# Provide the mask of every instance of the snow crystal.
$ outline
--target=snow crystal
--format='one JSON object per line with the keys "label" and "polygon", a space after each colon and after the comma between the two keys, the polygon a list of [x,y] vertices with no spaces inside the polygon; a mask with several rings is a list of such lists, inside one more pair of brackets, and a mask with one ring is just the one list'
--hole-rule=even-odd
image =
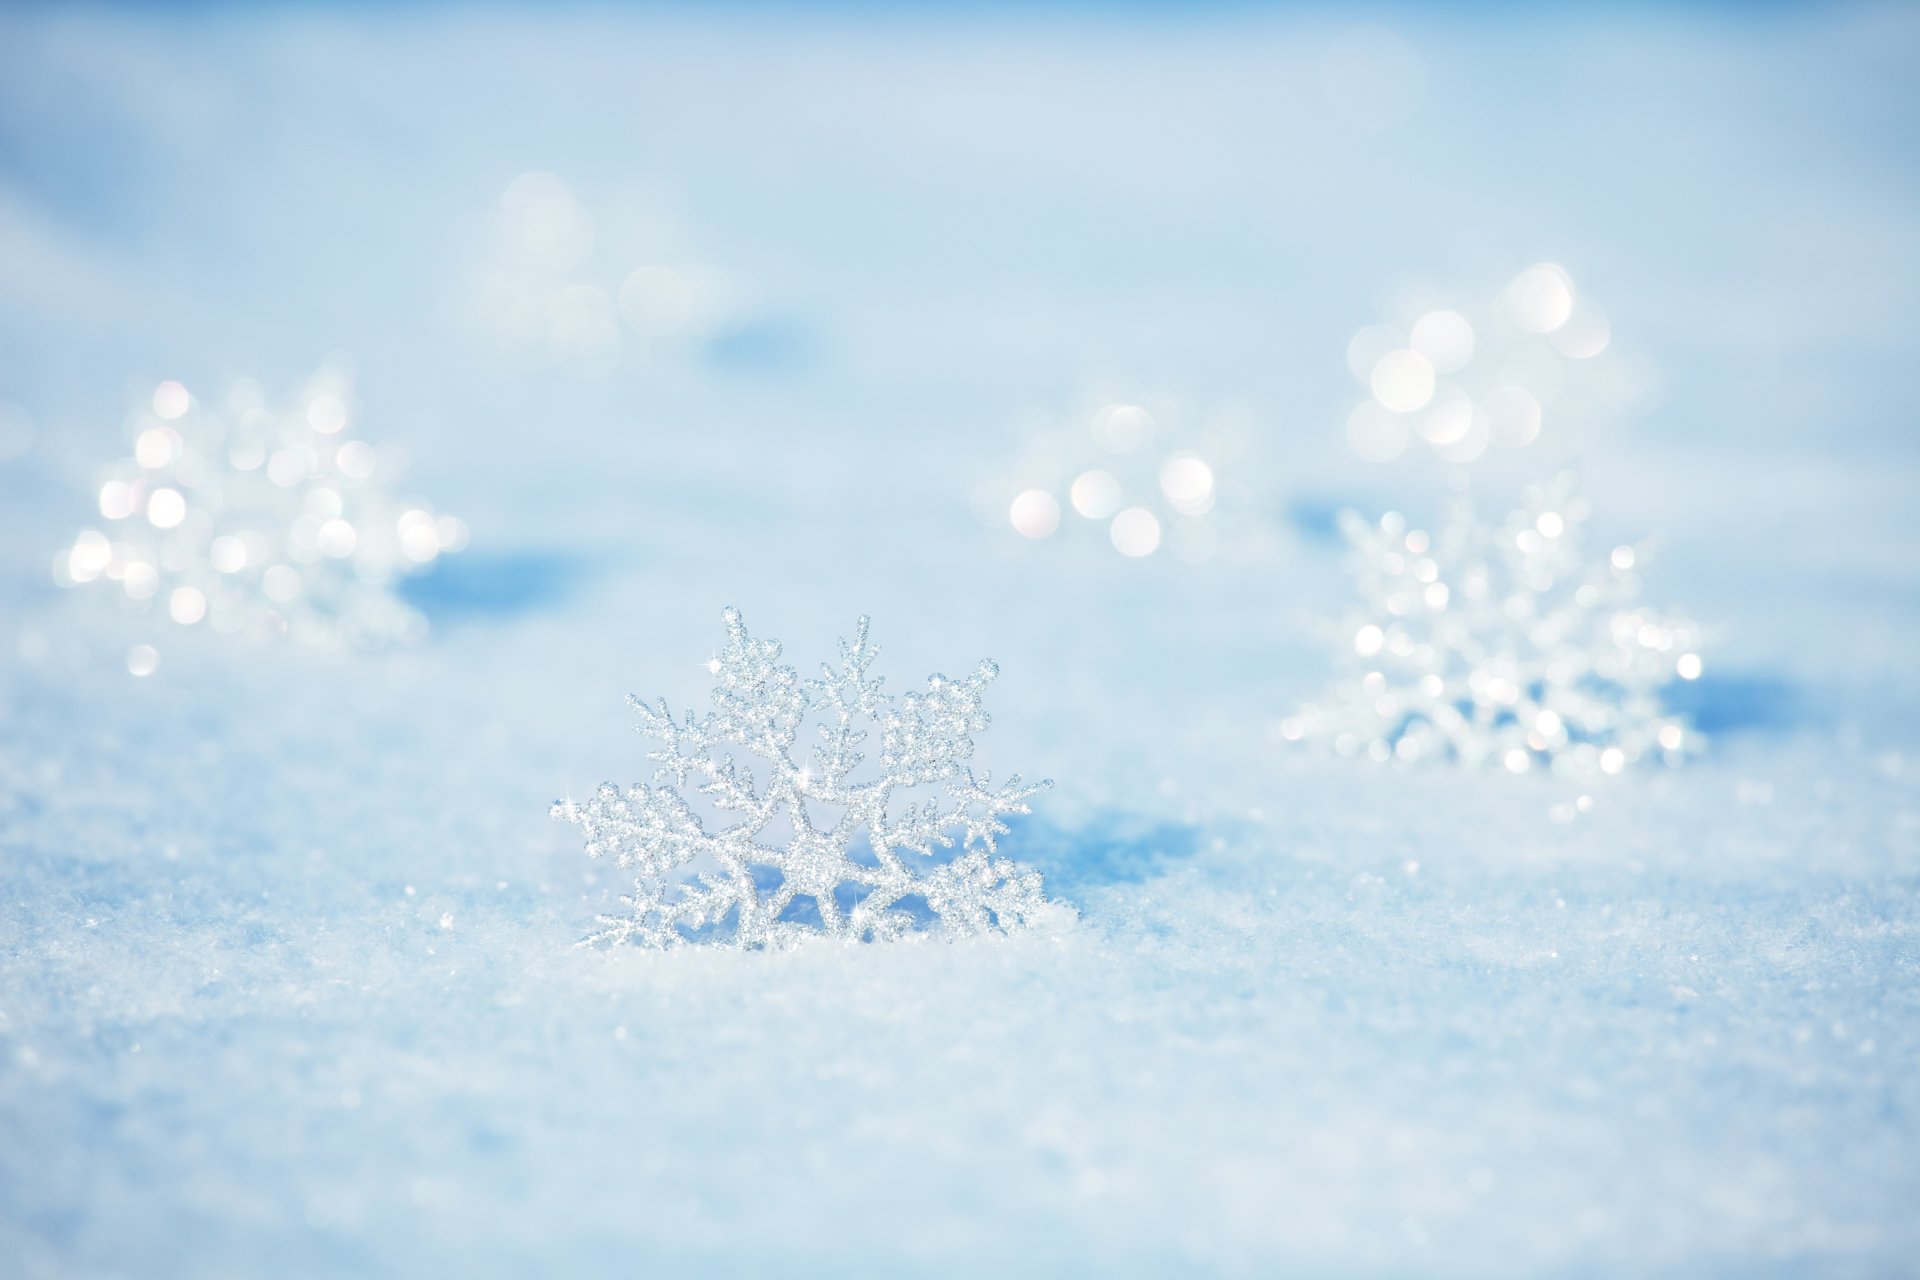
{"label": "snow crystal", "polygon": [[1351,670],[1327,700],[1282,723],[1285,738],[1321,741],[1337,753],[1404,762],[1438,759],[1523,773],[1539,765],[1560,773],[1616,773],[1637,762],[1676,763],[1697,748],[1697,736],[1662,709],[1661,686],[1701,675],[1700,630],[1692,621],[1655,611],[1640,601],[1648,546],[1619,546],[1598,564],[1587,561],[1581,535],[1591,509],[1568,472],[1529,491],[1523,504],[1496,527],[1481,521],[1466,501],[1455,503],[1437,536],[1410,527],[1397,512],[1371,523],[1348,511],[1342,518],[1364,610],[1347,625],[1343,658]]}
{"label": "snow crystal", "polygon": [[587,202],[560,175],[532,170],[509,181],[483,225],[468,266],[469,318],[496,351],[519,364],[592,377],[606,376],[625,364],[655,372],[683,365],[714,335],[753,317],[742,284],[728,273],[692,255],[679,241],[672,215],[648,201]]}
{"label": "snow crystal", "polygon": [[1149,395],[1087,408],[1057,421],[1042,421],[1028,432],[1014,465],[977,489],[978,514],[991,526],[1008,527],[1030,542],[1084,538],[1106,544],[1126,560],[1170,555],[1178,561],[1196,565],[1216,558],[1247,559],[1269,548],[1271,533],[1253,514],[1248,488],[1256,466],[1257,423],[1247,411],[1227,404],[1203,409],[1168,396]]}
{"label": "snow crystal", "polygon": [[[323,647],[417,641],[425,634],[426,620],[391,590],[396,580],[465,545],[465,523],[390,495],[393,456],[356,437],[352,382],[342,370],[323,367],[287,409],[271,412],[257,383],[238,380],[220,405],[198,402],[179,381],[162,382],[132,419],[134,447],[99,486],[97,500],[105,528],[84,528],[54,562],[55,580],[68,587],[110,582],[129,611],[161,613],[182,627],[204,623],[217,632],[283,635]],[[135,674],[146,674],[153,666],[138,651],[128,661]]]}
{"label": "snow crystal", "polygon": [[1557,263],[1538,263],[1520,272],[1487,306],[1430,310],[1405,323],[1372,323],[1353,334],[1347,348],[1347,367],[1368,392],[1350,411],[1346,425],[1347,444],[1357,456],[1375,462],[1390,462],[1421,441],[1435,457],[1452,464],[1476,463],[1493,448],[1523,450],[1550,434],[1562,445],[1575,440],[1587,425],[1617,420],[1640,405],[1632,375],[1598,359],[1610,346],[1611,326],[1606,313]]}
{"label": "snow crystal", "polygon": [[[662,947],[693,937],[758,948],[818,933],[842,939],[890,938],[910,931],[916,919],[905,907],[917,897],[946,935],[963,936],[1028,924],[1047,910],[1039,875],[994,855],[1008,816],[1030,813],[1029,799],[1051,783],[1025,784],[1016,773],[998,787],[969,767],[974,735],[989,728],[982,695],[998,668],[984,661],[964,680],[931,675],[925,692],[890,695],[869,671],[878,651],[861,616],[852,640],[840,642],[840,666],[822,665],[820,679],[804,681],[793,667],[779,664],[780,644],[750,636],[737,609],[725,610],[727,643],[712,662],[714,711],[676,721],[664,702],[629,698],[644,731],[664,744],[647,757],[659,765],[653,784],[602,785],[588,803],[557,802],[552,815],[584,829],[587,853],[638,873],[627,917],[606,917],[591,941],[636,941]],[[711,832],[683,794],[691,777],[715,810],[738,819]],[[922,871],[906,857],[953,845],[958,829],[963,853]],[[862,771],[867,725],[879,727],[879,771]],[[795,758],[801,730],[814,721],[821,741],[804,765]],[[817,821],[821,808],[840,811],[830,824]]]}

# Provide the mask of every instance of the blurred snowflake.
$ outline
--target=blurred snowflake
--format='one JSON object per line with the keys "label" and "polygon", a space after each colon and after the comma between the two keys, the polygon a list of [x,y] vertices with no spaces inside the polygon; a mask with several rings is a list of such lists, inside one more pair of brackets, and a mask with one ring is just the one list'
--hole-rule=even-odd
{"label": "blurred snowflake", "polygon": [[[238,380],[219,406],[200,403],[178,382],[163,382],[131,420],[134,454],[116,464],[96,495],[105,527],[85,528],[55,560],[54,576],[64,586],[111,582],[130,611],[158,609],[182,627],[204,623],[218,632],[284,635],[321,647],[418,641],[426,632],[426,620],[393,593],[394,582],[467,543],[466,525],[417,501],[395,501],[387,489],[401,465],[393,449],[379,450],[353,434],[357,409],[349,374],[329,366],[312,377],[290,408],[271,412],[257,382]],[[141,676],[155,669],[157,651],[141,644],[129,656],[130,670]]]}
{"label": "blurred snowflake", "polygon": [[1529,491],[1522,506],[1497,527],[1481,522],[1465,501],[1456,504],[1436,537],[1409,527],[1396,512],[1373,524],[1349,512],[1342,517],[1364,608],[1345,632],[1344,656],[1351,668],[1327,700],[1279,723],[1281,737],[1324,744],[1340,755],[1406,762],[1437,759],[1522,773],[1539,766],[1561,774],[1615,773],[1638,762],[1677,762],[1699,747],[1698,737],[1662,709],[1661,688],[1676,678],[1689,681],[1701,675],[1699,627],[1684,618],[1657,613],[1640,602],[1647,546],[1618,546],[1597,565],[1583,558],[1580,535],[1591,510],[1569,474]]}
{"label": "blurred snowflake", "polygon": [[[1024,785],[1016,774],[997,789],[969,768],[974,736],[989,727],[981,696],[998,669],[987,661],[962,681],[930,676],[925,692],[891,695],[867,672],[877,653],[862,617],[851,642],[841,641],[839,662],[811,681],[779,662],[780,644],[750,637],[737,610],[727,609],[727,644],[707,666],[716,679],[712,711],[675,722],[665,703],[629,698],[645,732],[663,744],[647,757],[660,766],[651,785],[601,786],[587,803],[557,802],[551,814],[584,829],[587,853],[638,872],[628,916],[606,917],[589,942],[637,942],[661,947],[694,940],[750,947],[784,944],[816,933],[848,940],[890,938],[913,930],[925,915],[944,934],[961,936],[1020,927],[1051,910],[1038,874],[994,855],[1007,815],[1028,813],[1030,798],[1050,783]],[[684,794],[690,780],[722,818],[710,831]],[[879,730],[878,770],[861,770],[868,724]],[[820,738],[803,765],[796,757],[796,742],[810,722]],[[932,864],[933,849],[952,846],[958,836],[963,852],[945,863]]]}
{"label": "blurred snowflake", "polygon": [[1251,516],[1251,493],[1240,478],[1256,470],[1244,465],[1255,433],[1249,414],[1229,408],[1203,415],[1168,399],[1151,399],[1143,402],[1107,403],[1074,415],[1065,431],[1058,422],[1042,419],[1028,427],[1024,455],[1013,468],[978,488],[976,505],[982,519],[1035,542],[1093,533],[1126,558],[1146,558],[1164,548],[1181,561],[1195,563],[1248,552],[1266,532]]}
{"label": "blurred snowflake", "polygon": [[712,337],[744,316],[744,298],[738,283],[679,247],[680,235],[654,202],[641,202],[596,218],[562,178],[537,170],[515,177],[481,227],[481,239],[471,270],[471,315],[505,354],[517,359],[592,376],[607,374],[624,362],[652,365],[683,355],[689,346]]}
{"label": "blurred snowflake", "polygon": [[1563,267],[1545,262],[1523,270],[1488,305],[1469,314],[1455,309],[1428,310],[1407,324],[1372,324],[1352,336],[1347,352],[1349,368],[1369,394],[1350,411],[1346,426],[1348,444],[1357,455],[1375,461],[1392,460],[1418,440],[1444,461],[1465,464],[1481,457],[1491,446],[1519,450],[1537,441],[1549,419],[1564,419],[1570,431],[1601,407],[1617,415],[1645,390],[1634,382],[1640,374],[1631,361],[1607,375],[1594,372],[1613,335],[1605,311],[1578,290]]}

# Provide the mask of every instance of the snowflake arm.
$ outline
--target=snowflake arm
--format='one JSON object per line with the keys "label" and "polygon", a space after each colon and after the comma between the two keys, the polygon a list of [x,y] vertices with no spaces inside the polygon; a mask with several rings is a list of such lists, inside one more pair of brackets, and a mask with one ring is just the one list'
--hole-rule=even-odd
{"label": "snowflake arm", "polygon": [[812,687],[831,709],[833,718],[820,726],[821,745],[814,750],[813,763],[817,775],[816,792],[824,797],[840,796],[865,757],[858,749],[867,736],[858,721],[872,717],[885,702],[881,679],[868,677],[868,669],[879,651],[868,639],[870,620],[864,615],[857,620],[853,641],[840,641],[841,667],[822,666],[822,677]]}
{"label": "snowflake arm", "polygon": [[1030,799],[1049,786],[1047,781],[1025,786],[1018,774],[1011,775],[1007,782],[997,790],[990,787],[990,774],[976,780],[971,770],[964,770],[963,779],[949,788],[959,802],[954,817],[964,827],[963,848],[971,849],[977,842],[990,853],[997,852],[997,837],[1010,833],[1010,828],[1002,819],[1008,815],[1023,815],[1031,812]]}
{"label": "snowflake arm", "polygon": [[754,640],[747,632],[738,610],[728,608],[724,614],[729,641],[709,667],[719,680],[712,697],[716,708],[707,728],[708,736],[737,744],[760,758],[792,771],[791,749],[809,706],[808,690],[793,667],[778,663],[782,648],[777,642]]}
{"label": "snowflake arm", "polygon": [[555,803],[551,816],[583,827],[588,857],[610,856],[620,868],[660,874],[691,862],[708,849],[710,841],[698,819],[675,792],[636,784],[624,793],[611,784],[602,784],[584,807],[570,800]]}
{"label": "snowflake arm", "polygon": [[1004,929],[1034,921],[1047,904],[1039,875],[1007,860],[994,858],[982,850],[975,850],[933,871],[925,880],[922,890],[933,910],[946,922],[949,930],[967,937],[997,927]]}

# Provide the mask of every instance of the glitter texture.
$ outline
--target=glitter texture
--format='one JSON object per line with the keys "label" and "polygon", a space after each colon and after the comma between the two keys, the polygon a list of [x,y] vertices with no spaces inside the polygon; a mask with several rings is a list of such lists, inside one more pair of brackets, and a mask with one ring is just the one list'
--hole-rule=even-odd
{"label": "glitter texture", "polygon": [[[839,667],[823,665],[821,679],[807,680],[779,661],[780,644],[750,637],[737,609],[724,611],[728,642],[708,667],[715,677],[712,711],[676,722],[665,702],[629,698],[644,732],[664,744],[647,757],[659,765],[652,784],[602,785],[587,803],[557,802],[551,814],[584,829],[587,853],[638,873],[627,917],[602,917],[602,929],[587,940],[667,946],[690,940],[761,948],[820,934],[848,940],[883,939],[913,931],[927,915],[944,934],[962,936],[1030,924],[1051,910],[1038,874],[994,854],[1008,815],[1029,813],[1028,800],[1050,782],[1024,785],[1016,773],[997,789],[969,768],[974,736],[989,727],[981,696],[998,669],[986,661],[962,681],[931,675],[925,691],[892,696],[867,672],[878,652],[862,616],[851,641],[841,641]],[[711,832],[684,795],[690,779],[726,824]],[[867,723],[879,729],[878,770],[861,771]],[[804,766],[796,760],[796,743],[810,722],[821,739]],[[963,852],[946,863],[929,865],[935,847],[952,847],[957,835]],[[829,825],[818,821],[823,808],[840,811]]]}
{"label": "glitter texture", "polygon": [[160,613],[182,627],[204,624],[218,632],[285,636],[318,647],[373,647],[423,638],[426,620],[392,591],[396,580],[467,544],[465,523],[389,494],[393,458],[354,436],[355,402],[350,377],[339,369],[323,368],[284,411],[268,411],[257,383],[236,381],[222,406],[200,404],[179,382],[163,382],[133,419],[134,453],[116,464],[97,492],[103,526],[83,529],[54,562],[54,579],[66,587],[110,582],[129,611]]}
{"label": "glitter texture", "polygon": [[1676,763],[1700,746],[1696,734],[1662,709],[1662,686],[1701,675],[1699,628],[1683,618],[1654,612],[1640,602],[1646,546],[1621,546],[1596,564],[1583,557],[1581,533],[1591,508],[1566,473],[1528,492],[1522,506],[1496,527],[1479,520],[1467,502],[1456,503],[1436,538],[1409,526],[1396,512],[1373,524],[1350,512],[1342,516],[1363,607],[1346,628],[1341,650],[1349,669],[1327,700],[1281,722],[1281,737],[1321,743],[1340,755],[1406,762],[1436,759],[1521,773],[1543,767],[1562,774],[1615,773],[1638,762]]}

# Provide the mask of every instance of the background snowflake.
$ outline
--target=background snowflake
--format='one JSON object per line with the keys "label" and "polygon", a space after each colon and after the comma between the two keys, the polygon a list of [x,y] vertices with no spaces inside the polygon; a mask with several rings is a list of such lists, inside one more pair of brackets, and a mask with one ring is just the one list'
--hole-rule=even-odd
{"label": "background snowflake", "polygon": [[1365,460],[1389,461],[1422,442],[1438,459],[1455,464],[1475,461],[1493,449],[1520,450],[1536,443],[1549,423],[1562,427],[1561,445],[1577,445],[1579,428],[1598,414],[1615,421],[1646,395],[1651,375],[1635,358],[1600,360],[1613,343],[1609,315],[1555,262],[1528,266],[1481,306],[1405,307],[1401,321],[1368,325],[1354,334],[1347,348],[1347,367],[1368,393],[1349,413],[1345,431],[1350,449]]}
{"label": "background snowflake", "polygon": [[[134,453],[116,464],[96,495],[104,526],[84,528],[54,562],[55,579],[65,586],[112,583],[124,605],[137,613],[158,609],[182,627],[204,623],[217,632],[281,635],[322,647],[416,641],[425,635],[426,620],[393,593],[396,580],[467,544],[466,525],[417,501],[397,501],[387,490],[400,465],[392,450],[379,450],[355,434],[357,410],[351,379],[343,369],[327,366],[313,376],[288,408],[270,411],[257,382],[237,380],[221,403],[203,404],[178,382],[163,382],[131,420]],[[142,644],[128,659],[136,675],[151,671],[155,650]]]}
{"label": "background snowflake", "polygon": [[1685,618],[1657,613],[1640,602],[1647,546],[1619,546],[1597,564],[1583,557],[1582,531],[1591,509],[1568,472],[1528,492],[1523,504],[1496,527],[1483,523],[1465,500],[1456,503],[1436,536],[1410,527],[1397,512],[1373,524],[1348,511],[1342,520],[1364,609],[1346,631],[1345,658],[1351,668],[1328,700],[1280,723],[1283,738],[1321,740],[1339,754],[1408,762],[1436,758],[1521,772],[1543,765],[1558,773],[1615,773],[1639,761],[1676,762],[1696,746],[1695,735],[1662,709],[1661,686],[1701,675],[1700,629]]}
{"label": "background snowflake", "polygon": [[750,314],[741,283],[688,250],[676,221],[655,198],[599,203],[597,216],[562,178],[542,170],[514,177],[482,224],[469,272],[470,314],[504,354],[529,364],[591,376],[608,375],[625,361],[649,368],[684,358],[702,343]]}
{"label": "background snowflake", "polygon": [[[816,681],[779,662],[780,644],[750,637],[737,609],[725,610],[727,643],[708,668],[716,678],[712,712],[675,721],[665,702],[629,698],[644,731],[664,744],[647,757],[659,765],[653,784],[602,785],[588,803],[557,802],[551,813],[584,829],[587,853],[639,872],[626,917],[605,917],[593,941],[636,941],[664,947],[693,937],[756,947],[818,933],[846,939],[890,938],[915,927],[914,898],[944,933],[961,936],[1028,924],[1048,907],[1039,875],[993,855],[1007,815],[1029,813],[1028,799],[1051,783],[1023,785],[1017,773],[998,788],[969,768],[974,736],[989,727],[981,696],[998,669],[986,661],[962,681],[931,675],[925,691],[892,696],[867,672],[877,652],[862,616],[851,641],[841,641],[839,667],[824,665]],[[690,779],[722,818],[710,831],[684,793]],[[862,769],[868,724],[879,729],[878,771]],[[815,724],[820,742],[800,764],[795,747],[805,725]],[[929,864],[934,850],[954,844],[957,832],[964,852],[944,864]]]}
{"label": "background snowflake", "polygon": [[1035,542],[1089,533],[1127,558],[1146,558],[1163,551],[1184,562],[1201,563],[1220,555],[1253,552],[1267,531],[1252,516],[1252,495],[1245,481],[1255,428],[1250,413],[1230,406],[1206,410],[1159,395],[1086,405],[1063,421],[1043,418],[1028,426],[1022,455],[1014,466],[977,491],[981,518]]}

